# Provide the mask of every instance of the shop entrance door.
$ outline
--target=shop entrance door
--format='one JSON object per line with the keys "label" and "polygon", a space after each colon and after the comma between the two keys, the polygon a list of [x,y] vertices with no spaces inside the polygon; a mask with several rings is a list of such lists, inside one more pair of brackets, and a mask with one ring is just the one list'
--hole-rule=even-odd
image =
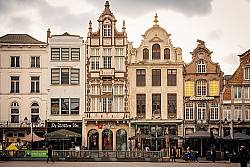
{"label": "shop entrance door", "polygon": [[88,138],[89,148],[87,149],[92,150],[99,150],[98,144],[99,142],[99,133],[95,130],[90,130],[88,136]]}
{"label": "shop entrance door", "polygon": [[113,150],[113,132],[111,130],[107,129],[103,131],[102,134],[102,150]]}

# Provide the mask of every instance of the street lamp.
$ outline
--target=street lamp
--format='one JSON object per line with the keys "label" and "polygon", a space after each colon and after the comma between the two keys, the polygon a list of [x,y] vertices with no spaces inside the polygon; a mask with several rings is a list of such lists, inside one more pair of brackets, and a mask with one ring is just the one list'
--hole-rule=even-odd
{"label": "street lamp", "polygon": [[[31,149],[32,151],[33,139],[33,123],[35,122],[31,121],[31,123],[28,122],[28,118],[26,117],[25,116],[24,121],[27,125],[31,125]],[[38,124],[41,120],[40,117],[37,117],[36,120]]]}

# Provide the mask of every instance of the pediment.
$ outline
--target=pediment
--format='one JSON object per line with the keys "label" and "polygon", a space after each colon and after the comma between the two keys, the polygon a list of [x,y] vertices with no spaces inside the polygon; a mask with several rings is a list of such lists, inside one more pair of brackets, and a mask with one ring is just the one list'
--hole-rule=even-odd
{"label": "pediment", "polygon": [[155,37],[148,41],[153,42],[163,42],[163,40],[157,36]]}

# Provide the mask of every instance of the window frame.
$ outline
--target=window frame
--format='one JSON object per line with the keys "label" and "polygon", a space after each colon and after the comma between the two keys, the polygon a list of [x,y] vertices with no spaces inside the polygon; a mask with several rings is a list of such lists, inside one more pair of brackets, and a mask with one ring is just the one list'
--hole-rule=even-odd
{"label": "window frame", "polygon": [[146,70],[144,69],[136,69],[136,86],[146,86]]}
{"label": "window frame", "polygon": [[[146,113],[146,94],[136,94],[136,103],[137,101],[136,106],[137,106],[136,110],[137,116],[141,116],[145,117]],[[140,106],[139,108],[137,107]]]}
{"label": "window frame", "polygon": [[123,71],[124,69],[124,57],[115,57],[115,70],[119,71]]}
{"label": "window frame", "polygon": [[152,69],[152,86],[161,86],[161,69]]}
{"label": "window frame", "polygon": [[246,105],[245,108],[245,120],[250,120],[250,105]]}
{"label": "window frame", "polygon": [[[18,102],[12,102],[10,106],[10,123],[19,123],[20,121],[20,107]],[[13,116],[18,118],[18,121],[17,119],[12,117]]]}
{"label": "window frame", "polygon": [[185,120],[194,120],[194,103],[190,102],[186,103],[185,104]]}
{"label": "window frame", "polygon": [[103,36],[106,37],[111,37],[112,35],[112,31],[111,33],[112,26],[110,25],[103,25]]}
{"label": "window frame", "polygon": [[210,105],[210,120],[218,120],[219,118],[219,104],[216,102],[212,102]]}
{"label": "window frame", "polygon": [[167,96],[167,103],[168,107],[167,105],[168,111],[168,117],[171,118],[176,118],[177,114],[177,94],[175,93],[168,93]]}
{"label": "window frame", "polygon": [[164,51],[164,59],[166,60],[170,60],[170,49],[169,48],[165,48]]}
{"label": "window frame", "polygon": [[226,120],[231,120],[232,118],[231,110],[231,106],[229,105],[224,105],[223,108],[223,117],[224,117],[223,121],[226,117],[228,119]]}
{"label": "window frame", "polygon": [[175,69],[167,69],[167,86],[177,86],[177,70]]}
{"label": "window frame", "polygon": [[143,58],[144,60],[148,60],[149,58],[149,49],[145,48],[143,50]]}
{"label": "window frame", "polygon": [[[31,108],[31,122],[37,122],[37,118],[39,117],[40,109],[39,104],[37,102],[33,102],[31,105],[30,110]],[[34,115],[35,118],[33,118]],[[38,105],[35,105],[36,104]],[[36,112],[37,111],[39,112]]]}
{"label": "window frame", "polygon": [[[38,76],[31,76],[31,84],[31,88],[30,92],[33,93],[40,93],[40,77]],[[33,85],[34,83],[34,86],[32,86]],[[33,90],[32,88],[33,87]]]}
{"label": "window frame", "polygon": [[20,77],[18,76],[11,76],[11,88],[10,93],[20,93],[20,86],[19,88],[20,84]]}
{"label": "window frame", "polygon": [[106,69],[111,68],[112,62],[111,58],[113,57],[110,56],[103,56],[103,68],[104,68]]}
{"label": "window frame", "polygon": [[124,98],[122,97],[114,97],[114,112],[124,112],[124,106],[123,108],[124,104]]}
{"label": "window frame", "polygon": [[152,60],[157,60],[161,59],[161,48],[159,44],[156,43],[152,45]]}
{"label": "window frame", "polygon": [[234,95],[234,99],[242,99],[242,87],[236,86],[238,87],[233,87]]}
{"label": "window frame", "polygon": [[204,60],[200,60],[197,65],[197,72],[200,73],[206,73],[206,64]]}
{"label": "window frame", "polygon": [[[185,88],[185,95],[187,97],[194,96],[194,81],[187,80],[184,82],[185,86],[184,84]],[[188,84],[188,86],[186,82],[190,83]],[[186,94],[187,92],[190,94]]]}
{"label": "window frame", "polygon": [[[50,103],[51,104],[50,109],[50,114],[54,116],[60,116],[58,115],[66,116],[79,115],[80,113],[80,98],[67,98],[61,97],[63,98],[51,98]],[[73,109],[71,107],[73,106],[72,103],[77,103],[75,102],[71,102],[74,100],[72,99],[77,100],[78,100],[78,110],[78,114],[77,112],[75,113],[72,112],[75,111],[73,112],[77,111],[77,110],[71,110]],[[68,103],[68,107],[67,105],[68,108],[64,110],[62,108],[62,99],[66,99],[66,102],[64,103]],[[53,104],[58,104],[58,110],[52,110]],[[52,103],[52,100],[58,100],[58,102],[56,102]],[[66,111],[64,114],[63,111]],[[52,112],[56,112],[55,114]]]}
{"label": "window frame", "polygon": [[244,80],[250,80],[250,67],[245,67],[244,70]]}
{"label": "window frame", "polygon": [[20,56],[10,56],[10,60],[11,58],[10,63],[10,67],[13,68],[20,68]]}
{"label": "window frame", "polygon": [[[219,81],[217,80],[213,80],[209,81],[209,92],[210,96],[219,96],[219,90],[220,92],[219,85]],[[217,82],[217,84],[216,84],[212,82]],[[216,93],[217,90],[217,95]],[[213,92],[215,93],[212,93]]]}
{"label": "window frame", "polygon": [[[76,68],[51,68],[51,85],[80,85],[80,69]],[[63,78],[62,77],[66,78],[65,82],[62,82]],[[62,73],[64,73],[61,71],[65,70],[65,73],[63,77]],[[77,81],[77,83],[73,83],[72,81]],[[76,75],[79,77],[74,77],[74,75]],[[78,73],[77,73],[73,71],[78,71]],[[66,71],[67,70],[69,71]],[[77,79],[74,79],[75,78]]]}
{"label": "window frame", "polygon": [[106,97],[108,98],[102,98],[102,103],[103,109],[102,107],[102,112],[106,113],[107,112],[112,112],[112,98],[110,97]]}
{"label": "window frame", "polygon": [[[234,120],[238,120],[239,117],[242,121],[242,106],[238,105],[235,105],[234,108]],[[237,109],[236,110],[236,108],[237,108]]]}
{"label": "window frame", "polygon": [[[152,114],[153,116],[158,115],[162,116],[161,115],[161,94],[152,94]],[[155,107],[155,112],[154,110]],[[158,98],[159,96],[159,100]],[[155,101],[155,105],[154,103]],[[155,97],[157,98],[154,98]]]}
{"label": "window frame", "polygon": [[[31,59],[30,60],[31,60],[31,63],[30,66],[31,68],[40,68],[40,56],[31,56]],[[35,61],[33,62],[33,61]],[[34,60],[33,59],[34,59]]]}
{"label": "window frame", "polygon": [[[197,103],[197,120],[205,120],[207,116],[206,115],[207,111],[206,107],[206,103],[202,102],[203,103]],[[200,108],[199,105],[202,105]]]}
{"label": "window frame", "polygon": [[[206,96],[207,94],[207,81],[205,80],[199,80],[196,82],[197,86],[197,96]],[[199,84],[200,83],[202,84]]]}

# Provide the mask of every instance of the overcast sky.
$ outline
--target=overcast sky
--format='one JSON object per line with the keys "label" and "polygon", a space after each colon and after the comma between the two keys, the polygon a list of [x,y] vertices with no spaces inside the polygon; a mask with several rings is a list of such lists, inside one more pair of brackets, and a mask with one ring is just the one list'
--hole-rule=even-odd
{"label": "overcast sky", "polygon": [[[117,20],[117,29],[121,32],[122,22],[125,19],[129,42],[133,42],[135,48],[139,46],[142,38],[141,35],[154,24],[153,22],[155,13],[158,14],[159,25],[167,31],[171,36],[172,44],[176,47],[181,47],[183,51],[183,60],[187,63],[191,61],[191,57],[190,53],[194,50],[197,45],[196,39],[205,40],[208,50],[213,51],[212,58],[213,62],[219,62],[223,71],[227,75],[233,74],[239,64],[238,55],[250,49],[250,0],[110,0],[110,7]],[[12,33],[17,33],[28,34],[42,41],[46,41],[46,32],[48,28],[51,28],[52,35],[58,35],[67,32],[74,35],[80,35],[86,40],[89,19],[93,22],[93,31],[97,31],[97,20],[104,9],[105,0],[0,0],[0,36]]]}

